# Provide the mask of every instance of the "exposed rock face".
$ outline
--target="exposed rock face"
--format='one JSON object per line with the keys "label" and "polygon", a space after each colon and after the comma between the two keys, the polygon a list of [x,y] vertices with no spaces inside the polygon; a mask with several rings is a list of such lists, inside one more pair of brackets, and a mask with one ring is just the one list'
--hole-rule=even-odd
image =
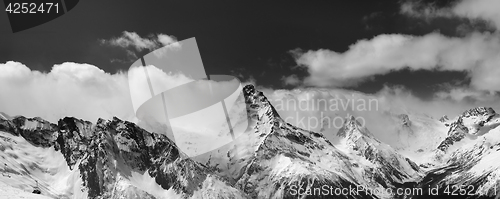
{"label": "exposed rock face", "polygon": [[464,117],[471,117],[484,116],[488,116],[488,117],[496,114],[496,113],[493,108],[489,107],[477,107],[466,111],[461,115]]}
{"label": "exposed rock face", "polygon": [[444,123],[448,121],[449,119],[447,115],[442,116],[439,120],[440,122]]}
{"label": "exposed rock face", "polygon": [[12,122],[16,126],[17,130],[21,135],[23,137],[34,145],[36,146],[49,147],[54,144],[57,128],[57,126],[47,121],[37,117],[33,118],[26,118],[22,116],[12,118]]}
{"label": "exposed rock face", "polygon": [[[278,113],[263,94],[262,92],[256,90],[254,86],[252,85],[248,85],[243,88],[243,92],[245,96],[245,99],[247,104],[249,117],[253,119],[258,119],[263,117],[267,117],[270,121],[280,117]],[[259,115],[260,111],[264,113],[264,115]]]}
{"label": "exposed rock face", "polygon": [[407,127],[407,128],[411,127],[411,122],[408,115],[406,114],[401,114],[400,116],[399,114],[400,121],[401,119],[401,124],[403,127]]}
{"label": "exposed rock face", "polygon": [[13,134],[15,135],[19,135],[19,131],[16,125],[10,120],[6,118],[0,118],[0,131],[8,132]]}
{"label": "exposed rock face", "polygon": [[58,130],[55,148],[61,151],[65,158],[69,167],[73,169],[74,166],[86,153],[91,141],[91,135],[93,126],[90,122],[81,120],[75,118],[67,117],[58,121]]}
{"label": "exposed rock face", "polygon": [[451,123],[448,133],[448,137],[445,138],[438,147],[438,149],[444,152],[446,152],[449,147],[455,143],[460,141],[465,137],[468,132],[468,130],[463,124],[462,118],[460,116],[455,122]]}

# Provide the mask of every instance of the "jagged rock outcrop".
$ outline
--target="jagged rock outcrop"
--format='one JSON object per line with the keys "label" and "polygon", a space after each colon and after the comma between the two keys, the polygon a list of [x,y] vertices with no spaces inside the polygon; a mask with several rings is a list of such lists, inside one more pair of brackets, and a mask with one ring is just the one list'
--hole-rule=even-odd
{"label": "jagged rock outcrop", "polygon": [[438,149],[444,152],[446,152],[449,147],[455,143],[460,141],[465,137],[468,132],[468,130],[463,124],[462,118],[460,116],[455,122],[451,123],[450,128],[447,134],[448,134],[444,141],[442,141],[438,147]]}
{"label": "jagged rock outcrop", "polygon": [[471,117],[486,116],[488,117],[496,114],[496,113],[493,108],[489,107],[475,107],[477,108],[473,108],[466,111],[462,114],[462,117],[467,117],[465,118]]}
{"label": "jagged rock outcrop", "polygon": [[401,124],[402,126],[407,128],[411,127],[412,123],[411,125],[411,120],[410,120],[408,115],[406,114],[401,114],[400,116],[399,114],[400,121],[401,119]]}
{"label": "jagged rock outcrop", "polygon": [[18,116],[13,118],[9,118],[4,117],[0,118],[0,131],[3,131],[11,133],[14,135],[20,135],[35,146],[48,147],[53,146],[55,139],[55,133],[57,130],[57,126],[43,119],[38,117],[32,118],[26,118],[22,116]]}
{"label": "jagged rock outcrop", "polygon": [[72,169],[77,162],[85,155],[88,150],[91,140],[93,132],[93,126],[91,122],[85,121],[71,117],[67,117],[58,121],[58,129],[55,147],[56,150],[60,150],[67,162],[68,166]]}
{"label": "jagged rock outcrop", "polygon": [[449,121],[449,119],[447,115],[443,115],[439,120],[440,122],[444,123],[448,121]]}
{"label": "jagged rock outcrop", "polygon": [[0,117],[0,131],[8,132],[13,134],[15,135],[19,135],[19,131],[16,125],[9,119],[5,117]]}

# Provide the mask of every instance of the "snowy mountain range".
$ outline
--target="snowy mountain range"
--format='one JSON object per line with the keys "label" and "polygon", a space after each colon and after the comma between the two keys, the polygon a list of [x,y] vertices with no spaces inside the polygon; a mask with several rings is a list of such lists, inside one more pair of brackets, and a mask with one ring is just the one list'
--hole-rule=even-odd
{"label": "snowy mountain range", "polygon": [[[304,130],[285,122],[264,95],[249,84],[243,88],[249,122],[247,131],[230,143],[208,153],[189,158],[165,135],[148,131],[136,124],[115,118],[109,120],[99,119],[95,124],[75,118],[66,117],[53,124],[40,118],[11,117],[0,113],[0,189],[4,191],[2,198],[219,198],[440,198],[444,197],[461,198],[500,198],[500,115],[490,108],[480,107],[469,110],[453,119],[446,117],[436,120],[420,114],[393,114],[395,125],[387,129],[396,131],[402,144],[398,146],[391,146],[380,141],[353,117],[345,121],[343,126],[336,134],[336,142],[332,142],[321,133]],[[39,190],[42,195],[32,194],[33,190]]]}

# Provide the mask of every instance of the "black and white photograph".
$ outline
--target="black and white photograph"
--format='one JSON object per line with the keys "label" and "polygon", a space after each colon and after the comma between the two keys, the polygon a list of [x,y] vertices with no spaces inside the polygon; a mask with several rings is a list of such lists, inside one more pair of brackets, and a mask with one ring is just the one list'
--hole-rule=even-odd
{"label": "black and white photograph", "polygon": [[234,1],[224,0],[3,0],[0,13],[0,199],[369,199],[500,199],[500,0],[309,0]]}

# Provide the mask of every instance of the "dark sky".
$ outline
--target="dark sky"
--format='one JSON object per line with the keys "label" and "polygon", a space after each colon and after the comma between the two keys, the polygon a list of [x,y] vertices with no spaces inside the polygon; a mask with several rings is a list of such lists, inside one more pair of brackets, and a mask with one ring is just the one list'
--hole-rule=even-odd
{"label": "dark sky", "polygon": [[[102,1],[82,0],[73,10],[61,17],[37,27],[13,34],[10,28],[6,12],[0,12],[0,64],[11,60],[21,62],[34,70],[47,71],[55,64],[66,62],[89,63],[97,66],[110,73],[128,69],[131,63],[111,62],[112,59],[124,59],[126,55],[124,50],[100,44],[99,40],[120,36],[123,31],[135,32],[142,36],[161,33],[174,36],[179,40],[195,37],[206,69],[209,74],[220,74],[243,73],[246,77],[253,76],[259,85],[277,88],[283,87],[279,78],[295,73],[302,76],[306,73],[289,69],[296,65],[289,51],[294,49],[315,50],[322,48],[342,52],[347,50],[350,45],[361,39],[370,39],[377,35],[396,33],[418,35],[423,35],[437,30],[445,35],[454,36],[456,28],[459,22],[445,19],[428,22],[399,15],[399,2],[394,0],[304,1],[193,1],[106,0]],[[423,97],[429,96],[437,84],[464,79],[466,74],[447,72],[403,71],[375,77],[353,89],[371,93],[380,90],[384,84],[395,85],[404,85]]]}

